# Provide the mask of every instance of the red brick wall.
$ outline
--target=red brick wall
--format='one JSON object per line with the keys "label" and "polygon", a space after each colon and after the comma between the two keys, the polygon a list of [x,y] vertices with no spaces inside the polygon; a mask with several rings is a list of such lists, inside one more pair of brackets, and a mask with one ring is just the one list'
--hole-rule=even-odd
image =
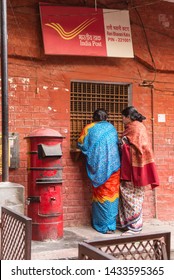
{"label": "red brick wall", "polygon": [[[154,141],[155,145],[154,152],[160,179],[160,187],[153,191],[147,187],[144,205],[144,216],[145,220],[156,217],[162,220],[174,220],[174,128],[173,123],[174,115],[173,111],[174,105],[174,81],[173,37],[173,24],[174,4],[160,3],[155,7],[151,5],[138,9],[142,19],[155,65],[157,70],[155,75],[153,69],[154,64],[148,50],[146,38],[138,15],[135,9],[130,9],[133,43],[135,58],[131,59],[80,57],[54,57],[44,56],[39,15],[37,5],[30,6],[27,1],[22,0],[22,6],[29,5],[19,9],[8,9],[9,49],[9,132],[18,132],[20,137],[20,169],[10,171],[10,180],[25,186],[27,197],[27,149],[25,137],[29,135],[35,128],[48,127],[58,130],[65,138],[63,142],[63,162],[64,168],[63,173],[64,181],[62,186],[64,221],[65,226],[85,225],[90,223],[90,184],[86,175],[84,158],[75,162],[70,152],[69,134],[70,130],[70,82],[74,79],[90,81],[125,82],[132,84],[132,103],[147,117],[146,124],[148,128],[150,140],[152,137],[152,110],[151,87],[139,87],[143,80],[153,80],[154,108]],[[166,114],[166,123],[158,123],[158,114]],[[14,6],[21,1],[12,1]],[[161,14],[165,21],[161,21]]]}

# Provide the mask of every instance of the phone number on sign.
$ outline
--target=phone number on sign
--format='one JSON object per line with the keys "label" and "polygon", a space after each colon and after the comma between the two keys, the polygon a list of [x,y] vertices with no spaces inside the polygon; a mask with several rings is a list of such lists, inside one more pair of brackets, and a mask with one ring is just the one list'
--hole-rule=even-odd
{"label": "phone number on sign", "polygon": [[164,267],[153,267],[147,266],[149,267],[115,267],[111,268],[107,267],[105,269],[105,275],[163,275],[164,273]]}

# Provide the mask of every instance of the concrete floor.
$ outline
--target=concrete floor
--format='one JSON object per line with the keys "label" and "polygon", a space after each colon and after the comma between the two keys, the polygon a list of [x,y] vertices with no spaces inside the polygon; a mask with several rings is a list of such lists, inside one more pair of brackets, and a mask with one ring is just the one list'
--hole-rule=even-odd
{"label": "concrete floor", "polygon": [[[82,241],[87,240],[104,239],[112,237],[119,236],[123,233],[117,230],[116,233],[107,235],[99,233],[89,226],[84,226],[80,227],[72,227],[64,228],[64,234],[63,238],[56,240],[36,241],[32,241],[32,245],[31,260],[46,260],[69,259],[77,259],[78,255],[78,243]],[[142,233],[148,233],[159,232],[164,231],[171,232],[171,259],[174,259],[174,221],[170,222],[163,222],[157,219],[153,219],[148,222],[145,222]]]}

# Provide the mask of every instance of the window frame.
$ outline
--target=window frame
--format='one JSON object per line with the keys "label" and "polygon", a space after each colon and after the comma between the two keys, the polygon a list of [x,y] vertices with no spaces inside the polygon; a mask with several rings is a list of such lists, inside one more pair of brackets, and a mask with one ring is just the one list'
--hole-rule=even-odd
{"label": "window frame", "polygon": [[[106,86],[107,87],[111,86],[124,89],[127,89],[127,102],[122,102],[126,105],[121,106],[120,112],[112,112],[103,106],[98,106],[104,108],[107,111],[109,116],[108,121],[112,123],[116,128],[118,132],[119,138],[123,130],[123,126],[121,112],[124,108],[132,104],[132,83],[105,81],[81,80],[71,80],[70,83],[70,149],[72,152],[79,151],[76,145],[78,137],[79,137],[83,127],[92,121],[92,117],[94,110],[99,109],[97,104],[105,102],[102,100],[103,96],[99,101],[98,96],[102,95],[107,97],[107,92],[103,93],[99,92],[86,92],[86,104],[82,96],[85,95],[84,91],[79,92],[78,89],[74,94],[73,85],[81,87],[85,85],[91,86],[93,91],[93,87],[102,86]],[[87,108],[88,105],[90,108],[89,112],[86,110],[86,112],[78,111],[78,106],[82,108],[85,103]],[[89,101],[87,95],[93,95],[93,101]],[[111,105],[120,107],[118,102],[113,104],[109,103]],[[105,104],[108,104],[106,99]],[[96,99],[96,105],[94,100],[94,99]],[[108,99],[112,99],[109,96]],[[92,106],[93,110],[90,110]],[[74,127],[76,127],[76,132],[74,128]],[[94,97],[95,94],[97,97]],[[117,117],[114,115],[117,114]],[[77,103],[80,102],[81,104]]]}

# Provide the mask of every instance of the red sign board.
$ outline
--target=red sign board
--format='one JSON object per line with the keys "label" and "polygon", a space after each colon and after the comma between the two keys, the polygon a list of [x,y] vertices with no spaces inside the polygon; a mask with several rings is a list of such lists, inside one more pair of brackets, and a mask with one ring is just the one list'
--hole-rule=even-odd
{"label": "red sign board", "polygon": [[45,54],[52,55],[70,55],[93,56],[124,57],[133,57],[132,41],[128,11],[111,10],[90,8],[74,7],[67,7],[45,4],[40,4],[40,10],[42,29]]}

